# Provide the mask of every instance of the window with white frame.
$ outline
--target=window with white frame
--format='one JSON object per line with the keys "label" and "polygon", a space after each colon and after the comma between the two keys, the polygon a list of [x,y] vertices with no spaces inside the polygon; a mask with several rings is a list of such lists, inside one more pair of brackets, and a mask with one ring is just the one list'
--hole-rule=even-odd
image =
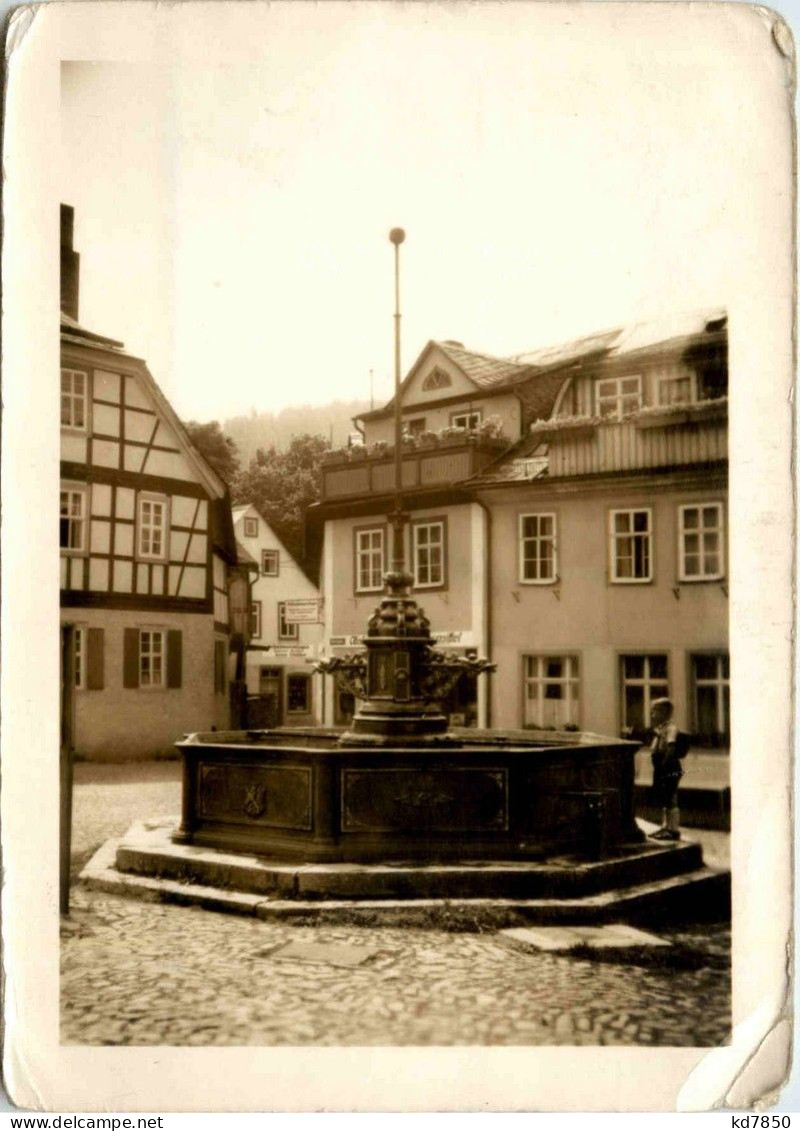
{"label": "window with white frame", "polygon": [[697,740],[711,746],[730,746],[730,662],[728,653],[707,654],[693,654],[691,661],[694,717],[693,730]]}
{"label": "window with white frame", "polygon": [[286,602],[278,602],[278,636],[280,640],[299,640],[299,624],[295,623],[288,623],[286,619]]}
{"label": "window with white frame", "polygon": [[429,391],[450,386],[452,382],[450,377],[446,372],[436,367],[423,381],[422,386],[422,391]]}
{"label": "window with white frame", "polygon": [[139,636],[139,686],[143,688],[148,687],[163,687],[165,682],[165,631],[156,629],[141,629]]}
{"label": "window with white frame", "polygon": [[74,628],[74,685],[77,690],[83,690],[86,686],[86,639],[85,628],[79,626]]}
{"label": "window with white frame", "polygon": [[470,430],[477,429],[482,420],[482,414],[480,410],[453,414],[450,422],[452,427],[458,427]]}
{"label": "window with white frame", "polygon": [[687,375],[660,378],[658,384],[658,399],[660,405],[666,406],[692,402],[693,398],[692,378]]}
{"label": "window with white frame", "polygon": [[519,581],[523,583],[544,583],[556,581],[557,573],[556,544],[556,516],[552,513],[521,514],[519,518],[520,554]]}
{"label": "window with white frame", "polygon": [[445,545],[445,525],[442,520],[426,523],[416,523],[412,525],[412,553],[414,584],[418,587],[428,587],[445,585],[445,567],[444,563]]}
{"label": "window with white frame", "polygon": [[598,380],[596,384],[596,411],[599,416],[620,418],[629,413],[637,411],[641,406],[641,376],[635,375],[625,377],[609,378]]}
{"label": "window with white frame", "polygon": [[668,672],[668,660],[666,654],[641,654],[621,656],[622,718],[622,727],[641,737],[651,724],[651,704],[655,699],[667,697],[669,693]]}
{"label": "window with white frame", "polygon": [[611,581],[619,583],[649,582],[652,578],[652,513],[649,508],[637,509],[613,510],[610,514],[610,545]]}
{"label": "window with white frame", "polygon": [[65,368],[61,372],[61,427],[85,431],[87,422],[87,390],[88,378],[86,372]]}
{"label": "window with white frame", "polygon": [[724,575],[723,549],[724,537],[723,509],[721,503],[703,503],[695,505],[684,505],[679,508],[679,578],[684,581],[718,579]]}
{"label": "window with white frame", "polygon": [[382,589],[383,585],[384,563],[384,530],[380,528],[358,530],[355,532],[356,588],[357,592],[373,592]]}
{"label": "window with white frame", "polygon": [[60,491],[60,521],[59,536],[61,549],[78,553],[84,552],[86,548],[86,529],[87,493],[84,487],[62,487]]}
{"label": "window with white frame", "polygon": [[250,608],[250,637],[257,639],[261,637],[261,601],[252,601]]}
{"label": "window with white frame", "polygon": [[248,537],[258,537],[258,518],[249,516],[244,518],[244,534]]}
{"label": "window with white frame", "polygon": [[542,729],[574,727],[579,726],[580,698],[580,672],[578,656],[526,655],[524,659],[524,726]]}
{"label": "window with white frame", "polygon": [[278,576],[279,572],[279,550],[263,549],[261,555],[261,573],[265,576]]}
{"label": "window with white frame", "polygon": [[138,557],[148,559],[163,559],[166,555],[167,517],[167,503],[165,498],[158,498],[150,496],[140,496],[139,500],[138,543]]}

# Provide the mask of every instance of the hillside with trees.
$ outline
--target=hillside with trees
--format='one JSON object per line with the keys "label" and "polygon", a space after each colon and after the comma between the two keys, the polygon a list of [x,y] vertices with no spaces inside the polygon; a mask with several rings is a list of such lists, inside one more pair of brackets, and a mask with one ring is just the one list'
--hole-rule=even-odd
{"label": "hillside with trees", "polygon": [[288,406],[277,413],[252,410],[250,414],[232,417],[222,422],[222,430],[236,445],[242,466],[246,466],[259,449],[267,450],[286,451],[294,436],[318,435],[334,448],[346,445],[348,437],[354,430],[352,416],[369,409],[369,400],[336,400],[326,405],[300,405]]}

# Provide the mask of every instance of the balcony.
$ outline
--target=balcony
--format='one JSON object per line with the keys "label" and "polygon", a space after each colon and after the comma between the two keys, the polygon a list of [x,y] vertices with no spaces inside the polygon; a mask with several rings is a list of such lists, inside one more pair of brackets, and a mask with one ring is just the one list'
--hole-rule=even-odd
{"label": "balcony", "polygon": [[575,417],[536,422],[531,428],[530,433],[549,445],[548,477],[557,477],[702,464],[723,461],[728,458],[727,398],[713,401],[647,408],[625,419]]}
{"label": "balcony", "polygon": [[[405,440],[403,447],[401,483],[404,491],[424,490],[460,482],[479,472],[509,446],[509,441],[502,437],[468,434],[441,438],[435,442]],[[389,495],[395,488],[394,448],[376,445],[372,448],[359,447],[326,453],[324,461],[322,499],[327,501],[374,495]]]}

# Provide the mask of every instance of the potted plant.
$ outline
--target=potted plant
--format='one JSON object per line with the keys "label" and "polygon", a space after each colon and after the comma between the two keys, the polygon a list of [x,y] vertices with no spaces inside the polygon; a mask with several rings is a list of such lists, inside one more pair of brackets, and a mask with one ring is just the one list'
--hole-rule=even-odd
{"label": "potted plant", "polygon": [[474,431],[479,438],[484,439],[504,439],[503,426],[502,418],[498,415],[494,414],[487,417],[480,422]]}
{"label": "potted plant", "polygon": [[339,464],[347,461],[347,454],[346,450],[340,449],[328,449],[323,453],[322,460],[323,465]]}
{"label": "potted plant", "polygon": [[389,448],[388,442],[384,440],[380,440],[373,443],[369,449],[370,455],[374,458],[380,458],[386,455]]}
{"label": "potted plant", "polygon": [[448,426],[439,432],[439,441],[441,446],[452,446],[465,443],[468,437],[468,430],[462,427]]}
{"label": "potted plant", "polygon": [[438,432],[427,429],[420,432],[417,437],[417,441],[419,449],[427,449],[434,448],[438,445],[439,439]]}
{"label": "potted plant", "polygon": [[349,457],[351,461],[359,461],[367,459],[367,450],[364,444],[354,444],[349,449]]}

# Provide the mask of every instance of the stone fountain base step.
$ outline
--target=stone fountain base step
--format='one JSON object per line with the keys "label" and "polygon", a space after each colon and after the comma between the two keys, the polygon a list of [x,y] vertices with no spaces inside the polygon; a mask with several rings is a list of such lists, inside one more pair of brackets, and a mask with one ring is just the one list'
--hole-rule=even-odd
{"label": "stone fountain base step", "polygon": [[106,842],[85,868],[80,879],[93,888],[148,899],[195,905],[265,918],[288,917],[329,921],[353,921],[434,925],[439,920],[463,919],[499,925],[521,921],[547,922],[595,922],[677,908],[684,914],[723,912],[729,899],[729,874],[703,867],[700,846],[690,841],[666,846],[651,842],[629,849],[624,855],[603,861],[585,861],[560,858],[541,863],[470,862],[424,865],[409,863],[372,865],[287,863],[172,843],[170,837],[175,821],[137,823],[121,840]]}

